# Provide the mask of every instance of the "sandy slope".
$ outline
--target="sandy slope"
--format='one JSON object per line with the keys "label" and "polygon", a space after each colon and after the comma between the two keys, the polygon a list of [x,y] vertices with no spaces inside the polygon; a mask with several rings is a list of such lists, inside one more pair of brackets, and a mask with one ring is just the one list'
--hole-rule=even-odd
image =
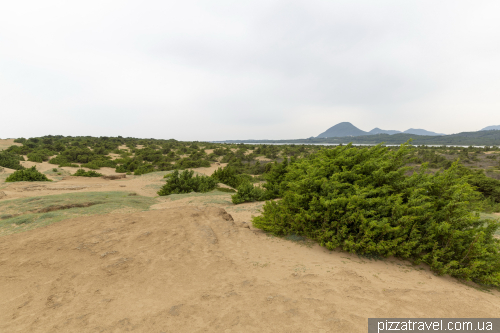
{"label": "sandy slope", "polygon": [[16,143],[15,144],[14,139],[0,139],[0,150],[3,150],[8,148],[13,145],[22,146],[22,144],[20,143]]}
{"label": "sandy slope", "polygon": [[210,207],[204,209],[188,206],[128,214],[114,214],[69,220],[24,233],[3,237],[0,243],[0,332],[350,332],[366,332],[367,317],[496,317],[500,312],[500,292],[486,293],[458,283],[454,279],[436,276],[425,270],[416,270],[397,260],[370,261],[339,252],[330,252],[318,247],[309,248],[292,242],[266,236],[260,232],[236,225],[222,209]]}

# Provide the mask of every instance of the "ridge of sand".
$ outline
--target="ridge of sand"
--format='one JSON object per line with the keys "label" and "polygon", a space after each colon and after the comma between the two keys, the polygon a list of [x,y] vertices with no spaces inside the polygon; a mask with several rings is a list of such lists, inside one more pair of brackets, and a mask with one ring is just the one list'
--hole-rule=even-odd
{"label": "ridge of sand", "polygon": [[371,261],[341,252],[331,252],[317,246],[308,247],[278,238],[273,238],[234,222],[221,208],[184,206],[129,214],[114,214],[77,218],[23,233],[2,237],[0,244],[0,332],[318,332],[366,332],[368,317],[496,317],[500,311],[500,292],[482,292],[447,277],[438,277],[425,269],[420,270],[394,259]]}

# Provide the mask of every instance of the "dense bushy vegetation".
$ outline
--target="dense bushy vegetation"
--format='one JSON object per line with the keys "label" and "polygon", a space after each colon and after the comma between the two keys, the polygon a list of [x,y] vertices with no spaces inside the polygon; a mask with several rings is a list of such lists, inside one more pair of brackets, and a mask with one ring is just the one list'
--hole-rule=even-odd
{"label": "dense bushy vegetation", "polygon": [[20,161],[24,160],[22,157],[11,152],[7,151],[0,151],[0,167],[3,167],[18,170],[23,169],[23,167],[20,163]]}
{"label": "dense bushy vegetation", "polygon": [[[40,138],[16,139],[23,146],[12,146],[0,153],[0,166],[27,172],[10,177],[22,180],[47,178],[33,168],[24,170],[20,163],[25,155],[30,162],[47,162],[61,166],[83,167],[95,170],[105,167],[115,168],[116,172],[140,175],[156,171],[172,171],[158,195],[210,191],[216,189],[219,182],[238,190],[231,198],[236,205],[245,202],[270,200],[265,204],[263,215],[255,219],[254,225],[277,235],[297,234],[307,236],[330,248],[339,248],[357,253],[384,256],[393,255],[429,264],[436,272],[496,285],[500,282],[499,244],[492,236],[499,224],[493,221],[479,221],[476,211],[500,211],[500,151],[499,147],[431,147],[427,146],[375,147],[292,145],[223,144],[115,137],[108,138],[48,136]],[[194,176],[194,172],[187,169],[210,166],[213,162],[228,163],[214,172],[212,176]],[[81,176],[100,176],[99,172],[80,169],[74,174]]]}
{"label": "dense bushy vegetation", "polygon": [[261,201],[271,199],[268,192],[257,186],[257,187],[250,183],[246,182],[237,187],[237,193],[231,197],[233,204],[240,204],[246,202],[250,202]]}
{"label": "dense bushy vegetation", "polygon": [[211,177],[215,179],[217,182],[225,184],[234,188],[236,188],[242,184],[246,183],[250,183],[253,179],[253,177],[247,174],[237,174],[236,170],[229,165],[224,168],[219,168],[213,173]]}
{"label": "dense bushy vegetation", "polygon": [[47,176],[41,173],[37,170],[35,166],[33,166],[33,167],[25,169],[20,169],[11,174],[5,181],[6,182],[30,181],[51,181],[51,180],[47,178]]}
{"label": "dense bushy vegetation", "polygon": [[198,176],[200,175],[193,176],[195,171],[184,170],[181,174],[177,169],[171,173],[165,176],[166,180],[166,184],[158,191],[158,195],[163,196],[173,194],[178,194],[194,192],[208,192],[213,190],[217,187],[217,182],[213,178],[206,176]]}
{"label": "dense bushy vegetation", "polygon": [[100,177],[103,175],[93,170],[87,171],[86,171],[83,169],[78,169],[73,176],[91,177]]}
{"label": "dense bushy vegetation", "polygon": [[381,256],[395,256],[412,260],[416,263],[425,262],[436,272],[493,285],[500,285],[500,241],[492,236],[499,226],[497,221],[482,222],[476,212],[480,196],[461,174],[459,164],[455,162],[448,170],[429,174],[426,164],[410,175],[405,175],[409,170],[405,165],[411,149],[405,145],[396,151],[379,146],[359,149],[348,146],[321,151],[313,158],[299,160],[287,166],[279,187],[282,192],[282,200],[266,202],[262,216],[254,217],[254,225],[277,235],[300,234],[311,238],[330,249],[341,248],[346,251]]}

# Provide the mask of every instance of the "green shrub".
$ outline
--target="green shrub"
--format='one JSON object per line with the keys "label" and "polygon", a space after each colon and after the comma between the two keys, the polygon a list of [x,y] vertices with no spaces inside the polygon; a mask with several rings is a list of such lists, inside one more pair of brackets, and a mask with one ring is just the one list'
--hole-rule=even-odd
{"label": "green shrub", "polygon": [[486,176],[483,170],[472,170],[466,167],[460,166],[459,168],[460,174],[466,177],[469,184],[473,186],[480,192],[481,192],[486,199],[490,199],[495,202],[500,203],[500,180],[492,178]]}
{"label": "green shrub", "polygon": [[49,160],[49,163],[52,164],[56,164],[61,166],[62,165],[66,164],[70,164],[70,163],[65,157],[61,155],[57,155]]}
{"label": "green shrub", "polygon": [[145,164],[143,165],[142,165],[136,169],[135,168],[134,175],[140,175],[150,173],[156,171],[154,166],[150,164]]}
{"label": "green shrub", "polygon": [[277,198],[282,196],[287,187],[286,183],[285,178],[288,172],[288,168],[289,164],[287,159],[284,159],[282,163],[275,162],[272,164],[266,164],[267,170],[263,176],[267,182],[263,186],[267,192],[267,196],[269,199],[273,198]]}
{"label": "green shrub", "polygon": [[427,171],[427,164],[423,165],[419,172],[406,176],[410,169],[404,166],[410,153],[407,143],[392,151],[379,145],[371,148],[354,148],[350,145],[319,151],[314,157],[294,162],[288,166],[282,182],[277,184],[283,200],[266,202],[262,215],[253,219],[253,225],[277,235],[297,234],[310,237],[329,249],[338,248],[363,255],[394,256],[411,260],[416,264],[424,261],[436,272],[486,284],[500,286],[500,241],[492,237],[500,225],[498,221],[483,222],[475,212],[480,195],[460,173],[458,161],[445,171],[433,174]]}
{"label": "green shrub", "polygon": [[35,166],[32,167],[27,169],[25,169],[17,170],[6,179],[5,182],[31,181],[51,181],[51,180],[47,178],[47,176],[41,173],[37,170]]}
{"label": "green shrub", "polygon": [[103,175],[97,172],[92,170],[88,171],[83,170],[85,169],[78,169],[75,174],[72,175],[74,176],[91,177],[100,177]]}
{"label": "green shrub", "polygon": [[182,158],[176,162],[175,167],[179,169],[197,168],[202,167],[210,167],[210,162],[202,159],[194,160],[190,158]]}
{"label": "green shrub", "polygon": [[35,153],[30,153],[26,156],[28,157],[28,161],[36,162],[40,163],[44,161],[43,156],[39,154]]}
{"label": "green shrub", "polygon": [[116,166],[116,162],[108,159],[97,159],[87,163],[83,164],[80,166],[96,170],[101,168],[102,167],[106,167],[115,168]]}
{"label": "green shrub", "polygon": [[24,168],[20,163],[21,160],[23,160],[22,156],[6,151],[0,151],[0,166],[3,167],[18,170],[24,169]]}
{"label": "green shrub", "polygon": [[217,185],[217,181],[210,177],[206,176],[198,176],[193,177],[195,171],[184,170],[180,175],[177,169],[171,173],[166,175],[165,177],[167,180],[165,185],[158,191],[158,195],[163,196],[173,194],[178,194],[194,192],[208,192],[215,189]]}
{"label": "green shrub", "polygon": [[237,187],[237,193],[231,197],[233,204],[240,204],[246,202],[263,201],[267,199],[267,195],[266,191],[259,187],[255,187],[250,183],[246,182]]}
{"label": "green shrub", "polygon": [[219,168],[210,176],[218,182],[236,188],[241,185],[245,183],[251,183],[255,180],[251,175],[245,174],[238,174],[235,168],[229,165],[223,168]]}
{"label": "green shrub", "polygon": [[240,180],[234,169],[229,166],[225,166],[227,167],[221,168],[220,167],[210,176],[214,179],[219,183],[222,183],[226,185],[230,186],[234,188],[238,187],[239,184],[240,186]]}
{"label": "green shrub", "polygon": [[121,173],[132,172],[134,171],[142,165],[144,164],[143,160],[140,158],[130,158],[126,157],[128,158],[124,158],[124,163],[120,165],[117,166],[115,170],[117,173]]}

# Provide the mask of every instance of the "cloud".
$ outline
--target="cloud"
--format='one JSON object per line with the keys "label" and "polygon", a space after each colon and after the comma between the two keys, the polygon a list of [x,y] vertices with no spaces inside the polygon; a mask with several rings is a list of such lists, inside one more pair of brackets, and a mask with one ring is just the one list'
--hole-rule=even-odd
{"label": "cloud", "polygon": [[112,1],[76,3],[59,1],[9,2],[0,13],[0,101],[4,120],[0,124],[0,137],[34,136],[47,134],[80,135],[114,135],[201,140],[252,138],[297,138],[313,136],[340,121],[350,121],[366,131],[374,127],[403,130],[411,127],[449,133],[479,129],[498,122],[499,56],[500,23],[495,16],[500,7],[496,1],[480,1],[473,5],[464,1],[254,1],[250,2],[200,1],[165,2],[159,1]]}

